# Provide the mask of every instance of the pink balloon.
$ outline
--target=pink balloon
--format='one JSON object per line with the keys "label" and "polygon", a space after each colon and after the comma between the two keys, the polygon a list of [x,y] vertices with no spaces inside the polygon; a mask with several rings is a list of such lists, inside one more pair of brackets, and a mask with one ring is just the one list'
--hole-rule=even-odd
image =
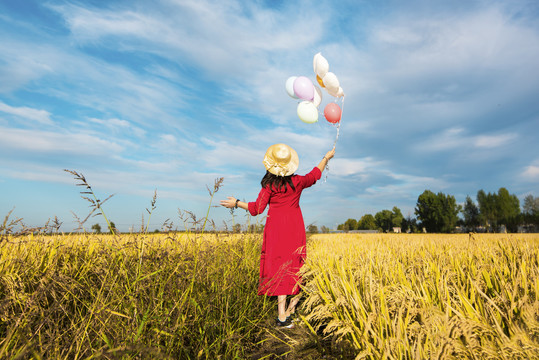
{"label": "pink balloon", "polygon": [[338,123],[341,119],[341,109],[337,104],[332,102],[327,104],[324,110],[324,115],[327,121],[334,124]]}
{"label": "pink balloon", "polygon": [[294,92],[297,97],[303,100],[312,101],[314,97],[314,86],[310,79],[304,76],[299,76],[294,80],[293,87]]}

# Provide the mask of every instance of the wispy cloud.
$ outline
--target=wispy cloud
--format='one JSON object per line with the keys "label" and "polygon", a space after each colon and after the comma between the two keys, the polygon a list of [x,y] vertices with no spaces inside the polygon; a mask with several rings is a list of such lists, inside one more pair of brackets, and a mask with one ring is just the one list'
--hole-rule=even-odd
{"label": "wispy cloud", "polygon": [[[150,6],[140,3],[135,7],[112,5],[107,9],[84,7],[72,4],[49,6],[64,17],[70,30],[75,38],[82,43],[92,43],[98,40],[102,41],[104,46],[117,44],[109,39],[123,38],[120,50],[154,52],[173,61],[181,61],[178,55],[188,56],[190,60],[211,71],[220,73],[227,77],[235,73],[263,69],[270,59],[261,62],[252,60],[263,52],[296,48],[298,43],[306,45],[313,43],[322,33],[322,27],[312,27],[310,32],[303,31],[306,25],[319,20],[320,14],[307,8],[299,15],[294,7],[283,7],[278,11],[253,4],[235,1],[220,2],[210,1],[191,1],[175,2],[163,1],[160,6]],[[293,16],[294,22],[288,20]]]}
{"label": "wispy cloud", "polygon": [[27,107],[14,107],[6,104],[0,101],[0,112],[7,113],[26,120],[36,121],[36,122],[52,126],[53,122],[50,117],[50,114],[47,110],[35,109]]}
{"label": "wispy cloud", "polygon": [[21,88],[23,86],[32,81],[54,72],[42,55],[47,54],[42,51],[50,47],[36,43],[29,47],[24,43],[11,40],[7,37],[3,36],[3,40],[0,44],[0,50],[2,54],[2,66],[0,66],[0,94],[6,94]]}
{"label": "wispy cloud", "polygon": [[479,148],[496,148],[507,144],[518,139],[518,135],[513,133],[508,134],[490,135],[480,135],[474,138],[474,145]]}
{"label": "wispy cloud", "polygon": [[339,176],[343,176],[358,175],[364,178],[370,174],[373,170],[377,169],[382,165],[381,162],[377,162],[370,158],[359,159],[339,158],[335,158],[331,163],[331,171],[332,175]]}
{"label": "wispy cloud", "polygon": [[515,141],[519,138],[516,133],[500,134],[469,135],[465,129],[461,128],[451,128],[443,131],[443,132],[432,135],[430,138],[418,143],[415,147],[420,151],[445,151],[458,149],[463,150],[475,148],[482,149],[493,149],[502,147]]}
{"label": "wispy cloud", "polygon": [[[148,119],[163,124],[175,125],[184,121],[178,113],[190,96],[188,92],[174,86],[165,80],[134,71],[124,66],[97,59],[82,52],[54,44],[36,44],[31,41],[27,43],[17,43],[15,52],[10,43],[0,43],[0,52],[6,51],[13,60],[1,68],[0,73],[5,73],[9,81],[20,66],[36,67],[35,59],[40,59],[40,65],[36,68],[47,70],[33,72],[31,77],[22,76],[13,79],[9,88],[22,86],[32,80],[35,85],[33,91],[85,109],[89,114],[94,108],[107,113],[117,114],[126,120],[141,124],[145,123]],[[76,91],[73,91],[73,84],[77,84]]]}
{"label": "wispy cloud", "polygon": [[123,152],[123,147],[114,142],[83,133],[62,133],[46,131],[6,128],[0,128],[0,147],[5,151],[23,151],[39,153],[63,153],[73,155],[79,155],[83,154],[94,155],[108,155]]}
{"label": "wispy cloud", "polygon": [[[370,86],[363,86],[358,98],[365,99],[362,108],[365,115],[375,114],[376,126],[383,127],[389,124],[401,133],[408,134],[418,128],[432,130],[441,127],[464,127],[471,123],[474,127],[488,124],[486,119],[490,119],[490,125],[498,124],[498,117],[507,116],[503,111],[511,103],[519,104],[529,97],[530,92],[538,93],[539,85],[531,79],[539,77],[539,69],[532,60],[539,58],[539,35],[529,22],[505,12],[497,4],[486,8],[480,7],[468,11],[442,12],[424,16],[420,13],[395,16],[373,24],[368,49],[355,56],[362,59],[363,70],[357,77]],[[387,109],[382,114],[378,109],[383,106]]]}
{"label": "wispy cloud", "polygon": [[[130,123],[129,121],[115,118],[105,119],[90,118],[87,120],[91,123],[95,123],[104,127],[110,131],[115,135],[123,133],[133,134],[137,137],[141,138],[146,135],[146,131]],[[84,126],[84,122],[76,122],[80,125]]]}

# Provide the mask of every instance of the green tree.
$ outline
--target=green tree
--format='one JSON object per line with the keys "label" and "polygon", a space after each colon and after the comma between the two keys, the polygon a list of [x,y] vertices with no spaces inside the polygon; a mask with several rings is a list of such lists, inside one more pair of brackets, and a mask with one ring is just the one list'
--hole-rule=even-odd
{"label": "green tree", "polygon": [[354,219],[350,219],[352,218],[348,219],[347,219],[344,224],[342,230],[348,231],[351,230],[357,230],[357,221]]}
{"label": "green tree", "polygon": [[415,210],[415,213],[420,221],[422,226],[429,232],[452,232],[457,224],[460,208],[457,204],[455,198],[451,195],[446,195],[441,192],[435,194],[429,190],[425,190],[418,198]]}
{"label": "green tree", "polygon": [[458,215],[461,212],[462,208],[461,206],[457,204],[455,197],[451,195],[445,195],[441,192],[437,194],[442,203],[443,215],[443,220],[442,225],[441,232],[449,233],[454,231],[457,224],[459,220]]}
{"label": "green tree", "polygon": [[110,221],[110,225],[109,232],[112,234],[117,233],[117,229],[114,222]]}
{"label": "green tree", "polygon": [[469,195],[467,196],[465,202],[462,212],[464,219],[464,224],[467,229],[475,231],[480,224],[480,214],[479,209]]}
{"label": "green tree", "polygon": [[417,220],[414,218],[409,214],[406,218],[403,219],[401,227],[402,232],[409,232],[414,233],[418,232],[418,229]]}
{"label": "green tree", "polygon": [[539,214],[539,197],[535,197],[531,194],[529,194],[524,198],[523,209],[523,213],[531,215],[535,214]]}
{"label": "green tree", "polygon": [[487,227],[488,231],[497,231],[500,225],[505,225],[506,229],[510,231],[516,231],[519,223],[520,207],[520,203],[516,195],[511,195],[507,189],[502,186],[498,191],[498,193],[486,193],[482,190],[479,191],[477,195],[477,200],[479,205],[480,217],[482,224]]}
{"label": "green tree", "polygon": [[415,210],[415,214],[421,222],[421,225],[429,232],[435,232],[439,230],[438,223],[439,225],[441,214],[441,207],[435,194],[429,190],[425,190],[418,198]]}
{"label": "green tree", "polygon": [[315,234],[319,232],[317,226],[313,224],[309,224],[311,225],[308,225],[307,230],[308,233],[313,233]]}
{"label": "green tree", "polygon": [[93,225],[92,224],[91,228],[95,233],[100,234],[102,229],[101,230],[101,226],[97,223]]}
{"label": "green tree", "polygon": [[518,227],[520,211],[520,203],[518,198],[515,194],[510,194],[506,188],[503,187],[498,190],[498,192],[496,200],[497,208],[498,223],[505,225],[507,230],[512,232],[516,232]]}
{"label": "green tree", "polygon": [[329,233],[330,231],[331,230],[327,227],[323,225],[322,227],[321,225],[321,232],[324,233]]}
{"label": "green tree", "polygon": [[539,197],[534,197],[531,193],[524,198],[522,214],[523,214],[523,220],[526,226],[526,227],[530,227],[531,224],[533,229],[528,229],[531,231],[535,231],[535,227],[539,227]]}
{"label": "green tree", "polygon": [[489,232],[497,228],[497,224],[496,203],[495,194],[487,193],[482,189],[477,192],[477,199],[480,215],[480,222],[487,230]]}
{"label": "green tree", "polygon": [[398,207],[394,206],[392,210],[392,227],[401,227],[402,229],[402,223],[404,218],[401,211]]}
{"label": "green tree", "polygon": [[389,210],[383,210],[375,214],[375,219],[377,227],[381,229],[386,232],[387,232],[391,231],[393,223],[392,221],[393,215],[393,213]]}
{"label": "green tree", "polygon": [[378,228],[376,224],[376,221],[374,216],[370,214],[366,214],[361,217],[361,218],[358,223],[358,230],[375,230]]}

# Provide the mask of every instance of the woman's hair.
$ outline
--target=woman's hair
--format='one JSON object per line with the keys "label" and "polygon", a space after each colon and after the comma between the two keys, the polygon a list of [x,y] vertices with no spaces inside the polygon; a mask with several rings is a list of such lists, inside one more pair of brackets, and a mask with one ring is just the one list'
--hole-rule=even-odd
{"label": "woman's hair", "polygon": [[279,192],[283,187],[285,192],[287,189],[287,184],[295,191],[294,185],[292,181],[292,175],[288,176],[278,176],[273,174],[266,170],[266,173],[262,179],[261,184],[262,188],[266,188],[269,184],[270,189],[275,188]]}

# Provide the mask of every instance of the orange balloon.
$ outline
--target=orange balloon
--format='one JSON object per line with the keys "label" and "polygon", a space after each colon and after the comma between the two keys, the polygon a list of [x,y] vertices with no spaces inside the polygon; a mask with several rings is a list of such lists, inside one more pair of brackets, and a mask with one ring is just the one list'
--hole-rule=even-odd
{"label": "orange balloon", "polygon": [[322,88],[324,88],[325,87],[323,82],[322,78],[320,78],[317,74],[316,77],[317,81]]}

